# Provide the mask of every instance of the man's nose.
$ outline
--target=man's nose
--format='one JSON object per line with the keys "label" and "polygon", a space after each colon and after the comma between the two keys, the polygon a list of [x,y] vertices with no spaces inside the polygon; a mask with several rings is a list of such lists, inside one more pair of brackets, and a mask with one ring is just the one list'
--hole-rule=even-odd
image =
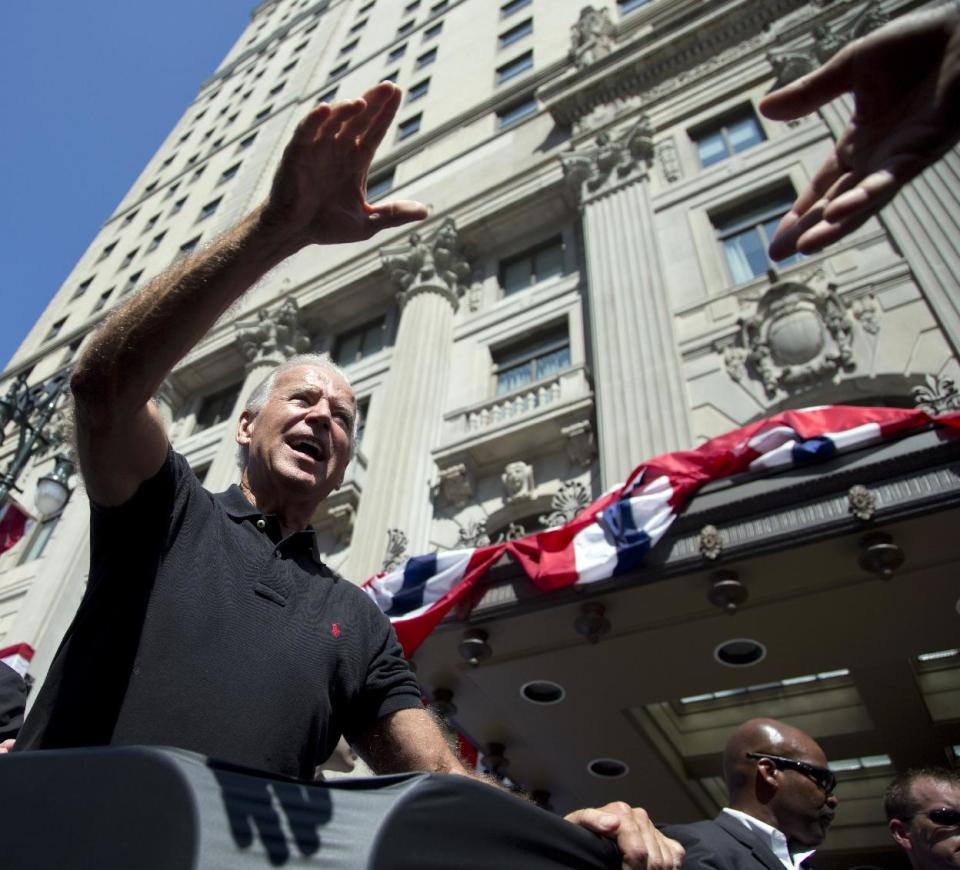
{"label": "man's nose", "polygon": [[827,795],[826,802],[831,809],[835,809],[839,802],[838,796],[832,792]]}
{"label": "man's nose", "polygon": [[325,428],[329,428],[331,424],[332,419],[329,401],[325,398],[321,398],[308,409],[306,417],[308,421],[315,422]]}

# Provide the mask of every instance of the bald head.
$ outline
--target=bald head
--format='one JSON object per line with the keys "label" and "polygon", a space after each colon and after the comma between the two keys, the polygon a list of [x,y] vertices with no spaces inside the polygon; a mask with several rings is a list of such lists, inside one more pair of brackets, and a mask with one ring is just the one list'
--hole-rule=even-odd
{"label": "bald head", "polygon": [[728,739],[723,756],[723,772],[729,795],[735,806],[738,796],[747,789],[752,792],[756,770],[755,762],[747,758],[748,753],[767,753],[784,757],[806,760],[811,753],[823,757],[823,752],[811,737],[799,729],[778,720],[765,718],[755,718],[747,721],[737,728]]}
{"label": "bald head", "polygon": [[814,768],[826,768],[827,760],[822,748],[806,733],[795,727],[774,719],[759,718],[749,720],[737,728],[728,739],[723,756],[723,771],[730,799],[730,806],[763,821],[784,833],[792,847],[814,847],[822,841],[833,818],[838,799],[812,776],[809,768],[796,768],[769,758],[765,759],[756,756],[774,756],[801,762]]}

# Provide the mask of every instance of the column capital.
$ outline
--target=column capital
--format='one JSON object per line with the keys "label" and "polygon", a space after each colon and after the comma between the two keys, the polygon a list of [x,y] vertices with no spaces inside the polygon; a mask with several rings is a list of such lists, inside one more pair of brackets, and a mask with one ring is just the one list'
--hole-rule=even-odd
{"label": "column capital", "polygon": [[383,267],[397,287],[401,310],[412,297],[423,293],[436,293],[449,301],[454,311],[458,308],[460,297],[465,290],[464,282],[471,270],[455,221],[448,217],[427,240],[417,232],[412,232],[406,245],[384,248],[380,252]]}
{"label": "column capital", "polygon": [[560,155],[566,181],[582,201],[613,189],[626,183],[647,178],[654,158],[653,126],[648,116],[643,114],[631,125],[613,133],[605,131],[598,134],[593,145]]}
{"label": "column capital", "polygon": [[237,344],[246,361],[247,373],[264,365],[277,365],[295,355],[306,351],[310,344],[309,336],[300,323],[300,311],[294,297],[288,297],[277,306],[260,309],[255,317],[238,321],[234,324]]}

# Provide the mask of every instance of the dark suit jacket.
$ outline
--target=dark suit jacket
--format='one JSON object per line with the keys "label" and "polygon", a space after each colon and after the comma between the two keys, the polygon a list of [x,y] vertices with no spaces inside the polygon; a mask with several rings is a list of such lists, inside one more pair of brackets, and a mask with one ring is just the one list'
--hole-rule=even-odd
{"label": "dark suit jacket", "polygon": [[14,670],[3,662],[0,662],[0,740],[16,737],[22,724],[26,697],[26,684],[22,677]]}
{"label": "dark suit jacket", "polygon": [[681,870],[785,870],[784,865],[761,838],[737,819],[721,812],[714,820],[669,826],[662,830],[666,835],[680,842],[687,852]]}

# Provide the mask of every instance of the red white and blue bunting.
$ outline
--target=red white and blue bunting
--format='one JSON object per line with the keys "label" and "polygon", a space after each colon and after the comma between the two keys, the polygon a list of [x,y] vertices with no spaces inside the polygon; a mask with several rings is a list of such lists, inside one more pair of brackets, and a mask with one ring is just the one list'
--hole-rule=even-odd
{"label": "red white and blue bunting", "polygon": [[491,568],[506,553],[517,562],[534,586],[545,591],[605,580],[637,568],[651,548],[663,537],[680,511],[706,482],[743,473],[759,474],[818,462],[843,452],[864,448],[932,425],[960,431],[960,412],[933,417],[919,410],[833,406],[780,413],[709,440],[695,449],[661,455],[637,467],[624,484],[609,490],[565,525],[515,540],[474,549],[449,551],[409,558],[394,571],[370,578],[362,586],[391,620],[404,651],[409,657],[452,608],[463,602]]}

